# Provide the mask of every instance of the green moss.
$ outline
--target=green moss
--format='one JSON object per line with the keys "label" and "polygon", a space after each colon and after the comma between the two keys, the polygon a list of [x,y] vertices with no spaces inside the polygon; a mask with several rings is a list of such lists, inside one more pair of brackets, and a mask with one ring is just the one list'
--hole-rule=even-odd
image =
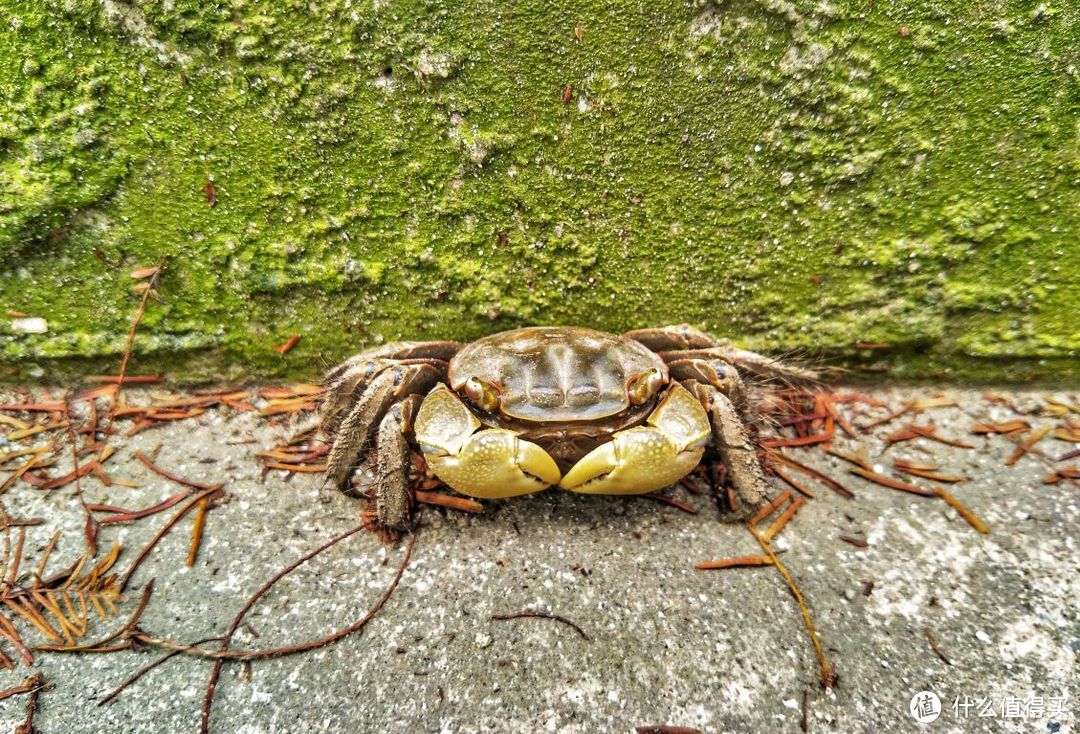
{"label": "green moss", "polygon": [[[167,367],[177,377],[239,374],[313,376],[324,366],[366,345],[393,338],[472,338],[498,329],[530,323],[579,323],[612,330],[687,320],[753,347],[887,362],[895,374],[976,377],[1072,374],[1079,346],[1080,270],[1074,257],[1080,222],[1080,77],[1075,62],[1080,13],[1067,4],[1033,8],[1028,2],[832,4],[773,0],[679,3],[360,2],[344,0],[203,3],[195,0],[0,0],[0,89],[8,101],[0,115],[0,307],[48,319],[46,335],[15,334],[0,320],[0,365],[13,377],[116,361],[137,301],[127,271],[171,255],[158,304],[150,307],[136,343],[141,367]],[[271,348],[294,332],[305,337],[284,359]],[[860,352],[859,342],[888,342],[892,351]],[[217,204],[209,207],[203,187],[213,181]]]}

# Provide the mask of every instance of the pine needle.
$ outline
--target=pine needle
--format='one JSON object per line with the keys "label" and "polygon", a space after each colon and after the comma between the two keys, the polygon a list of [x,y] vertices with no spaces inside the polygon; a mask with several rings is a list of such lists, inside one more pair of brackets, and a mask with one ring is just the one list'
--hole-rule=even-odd
{"label": "pine needle", "polygon": [[838,679],[838,672],[829,664],[815,628],[809,609],[794,579],[772,549],[769,541],[762,536],[752,525],[747,525],[748,529],[760,545],[784,579],[797,602],[816,654],[819,665],[819,681],[825,688],[831,688]]}

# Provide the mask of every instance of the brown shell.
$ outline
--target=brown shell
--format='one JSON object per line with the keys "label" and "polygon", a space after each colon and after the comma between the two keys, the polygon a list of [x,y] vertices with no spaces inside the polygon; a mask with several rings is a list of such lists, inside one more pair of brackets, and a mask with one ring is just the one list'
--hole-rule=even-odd
{"label": "brown shell", "polygon": [[632,339],[580,327],[532,327],[498,333],[473,342],[462,349],[450,360],[448,382],[458,392],[467,379],[474,376],[501,387],[501,413],[512,418],[542,423],[598,420],[620,413],[630,407],[626,388],[629,381],[652,369],[658,369],[667,378],[667,366],[656,354]]}

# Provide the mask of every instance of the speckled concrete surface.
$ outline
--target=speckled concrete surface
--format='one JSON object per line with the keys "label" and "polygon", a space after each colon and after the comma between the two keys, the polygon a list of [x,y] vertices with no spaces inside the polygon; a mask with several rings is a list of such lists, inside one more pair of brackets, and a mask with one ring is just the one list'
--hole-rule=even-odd
{"label": "speckled concrete surface", "polygon": [[[858,495],[850,501],[821,488],[775,542],[808,599],[830,659],[840,671],[839,685],[827,691],[816,685],[816,661],[795,603],[774,568],[695,571],[697,561],[759,552],[745,528],[720,524],[711,498],[678,493],[700,511],[694,516],[644,499],[577,496],[554,492],[493,504],[479,517],[426,508],[414,556],[395,595],[364,631],[326,648],[298,656],[226,666],[214,707],[213,732],[630,732],[638,725],[668,723],[712,732],[799,731],[803,691],[807,691],[809,731],[1071,731],[1076,713],[1050,717],[1056,697],[1078,694],[1080,561],[1074,529],[1080,518],[1080,488],[1073,482],[1041,483],[1054,462],[1033,455],[1005,468],[1012,445],[1004,438],[970,436],[973,421],[1015,417],[974,391],[957,391],[961,407],[927,411],[941,434],[975,443],[975,449],[952,448],[921,439],[884,449],[878,437],[864,440],[874,463],[889,469],[894,457],[928,459],[970,479],[952,489],[992,530],[980,536],[942,502],[891,491],[849,475],[845,464],[814,449],[789,451],[840,479]],[[138,588],[153,576],[156,588],[141,625],[150,632],[188,641],[222,634],[248,595],[283,565],[357,523],[357,502],[318,487],[316,478],[270,473],[262,482],[256,452],[281,441],[288,428],[268,427],[252,414],[213,413],[127,438],[109,467],[112,475],[138,481],[140,489],[105,488],[93,479],[84,482],[88,500],[145,507],[177,491],[133,459],[134,450],[162,445],[158,462],[192,479],[226,483],[229,501],[211,511],[199,563],[184,567],[191,519],[163,542],[134,580]],[[42,695],[36,726],[42,732],[195,732],[210,664],[176,657],[101,708],[94,702],[157,654],[129,651],[95,656],[40,654],[35,665],[55,687]],[[280,583],[251,614],[233,644],[238,648],[277,646],[319,636],[361,617],[392,578],[403,551],[362,533],[339,544]],[[26,555],[36,559],[56,525],[66,528],[55,564],[80,552],[82,515],[69,488],[47,494],[20,484],[2,498],[12,515],[47,517],[49,526],[30,528]],[[105,546],[117,538],[128,550],[120,565],[165,521],[163,515],[102,533]],[[908,710],[913,694],[934,691],[945,709],[933,724],[918,724]],[[538,618],[494,622],[490,616],[529,609],[554,612],[575,621],[591,638],[586,642],[568,626]],[[1007,698],[1043,697],[1043,713],[1029,707],[1027,719],[1002,717]],[[24,696],[0,702],[0,729],[11,731],[22,719]],[[995,719],[951,709],[956,698],[993,702]],[[927,390],[898,389],[874,394],[894,406]],[[1048,438],[1039,446],[1053,459],[1074,446]],[[1020,406],[1035,409],[1046,393],[1013,393]],[[0,689],[17,684],[28,672],[0,672]],[[951,665],[936,657],[926,640],[928,628]],[[840,534],[866,538],[865,550],[840,541]],[[880,438],[897,426],[874,429]]]}

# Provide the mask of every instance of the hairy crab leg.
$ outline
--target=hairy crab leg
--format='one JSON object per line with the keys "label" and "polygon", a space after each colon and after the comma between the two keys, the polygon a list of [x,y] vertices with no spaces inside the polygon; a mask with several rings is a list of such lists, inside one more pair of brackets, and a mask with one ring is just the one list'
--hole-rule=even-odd
{"label": "hairy crab leg", "polygon": [[708,384],[720,390],[734,405],[741,419],[748,425],[754,423],[754,417],[751,413],[749,399],[745,385],[736,368],[720,359],[681,359],[668,363],[671,377],[684,383],[691,382]]}
{"label": "hairy crab leg", "polygon": [[711,420],[713,439],[721,460],[729,473],[739,506],[734,509],[730,519],[741,520],[751,516],[766,503],[769,495],[769,486],[756,453],[755,447],[733,403],[715,386],[695,382],[691,387],[695,395],[705,407]]}
{"label": "hairy crab leg", "polygon": [[712,336],[688,324],[680,324],[657,328],[628,331],[624,336],[635,340],[657,353],[668,363],[677,360],[719,358],[737,367],[762,377],[778,379],[788,382],[814,382],[817,378],[816,372],[747,350],[722,344]]}
{"label": "hairy crab leg", "polygon": [[706,349],[716,345],[717,341],[703,331],[686,324],[674,324],[670,326],[662,326],[658,328],[644,329],[635,329],[626,332],[622,336],[642,344],[654,352],[662,352],[681,349]]}
{"label": "hairy crab leg", "polygon": [[392,404],[380,422],[376,437],[376,475],[375,496],[378,525],[385,528],[402,529],[407,526],[410,503],[409,478],[410,450],[406,435],[411,428],[412,418],[421,400],[421,395],[413,394],[402,401]]}
{"label": "hairy crab leg", "polygon": [[333,368],[325,375],[323,385],[331,391],[343,375],[353,367],[372,361],[385,360],[433,359],[446,362],[464,346],[460,343],[451,341],[434,341],[432,342],[392,342],[367,349],[355,354]]}
{"label": "hairy crab leg", "polygon": [[672,350],[701,349],[716,346],[716,339],[688,324],[679,324],[662,327],[638,329],[625,332],[622,336],[635,340],[654,352]]}
{"label": "hairy crab leg", "polygon": [[447,370],[447,362],[432,358],[410,358],[401,360],[391,359],[374,359],[353,364],[349,369],[339,374],[334,381],[325,383],[326,393],[319,429],[324,437],[333,438],[355,401],[379,374],[393,367],[420,364],[426,364],[436,369],[441,379],[445,378]]}
{"label": "hairy crab leg", "polygon": [[658,352],[659,356],[667,362],[689,359],[702,360],[717,358],[757,376],[764,378],[775,379],[788,383],[814,383],[818,378],[816,371],[750,351],[728,346],[718,346],[709,348],[681,351],[668,351]]}
{"label": "hairy crab leg", "polygon": [[328,459],[327,476],[338,489],[344,486],[350,472],[361,458],[378,426],[380,420],[392,403],[411,394],[427,391],[439,378],[439,373],[433,366],[427,364],[399,365],[379,373],[357,398],[347,416],[338,428]]}

